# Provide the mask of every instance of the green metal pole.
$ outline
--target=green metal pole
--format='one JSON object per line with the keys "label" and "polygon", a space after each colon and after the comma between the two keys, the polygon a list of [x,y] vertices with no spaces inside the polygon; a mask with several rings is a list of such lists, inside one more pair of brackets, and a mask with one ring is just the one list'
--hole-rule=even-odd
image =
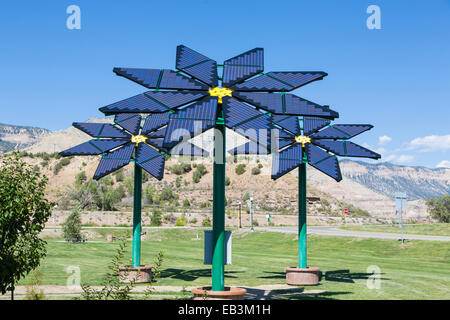
{"label": "green metal pole", "polygon": [[134,194],[133,217],[133,233],[132,256],[132,267],[140,267],[141,243],[141,212],[142,190],[142,168],[135,163],[134,174]]}
{"label": "green metal pole", "polygon": [[[212,291],[224,291],[224,275],[225,253],[224,243],[225,241],[225,127],[223,119],[219,117],[216,123],[214,137],[214,153],[213,176],[213,247],[212,270]],[[218,114],[222,116],[222,106],[220,103],[218,109]]]}
{"label": "green metal pole", "polygon": [[306,202],[306,163],[302,163],[299,167],[299,177],[298,182],[299,186],[298,190],[299,194],[299,202],[298,229],[299,227],[298,234],[299,268],[307,268],[307,230],[306,217],[307,213]]}

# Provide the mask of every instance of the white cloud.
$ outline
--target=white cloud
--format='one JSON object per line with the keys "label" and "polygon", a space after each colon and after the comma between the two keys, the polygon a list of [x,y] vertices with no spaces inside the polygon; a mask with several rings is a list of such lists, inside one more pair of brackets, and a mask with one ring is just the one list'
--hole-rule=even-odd
{"label": "white cloud", "polygon": [[397,163],[407,163],[411,162],[414,158],[414,156],[408,155],[400,155],[396,160]]}
{"label": "white cloud", "polygon": [[450,161],[446,160],[441,161],[439,164],[436,165],[437,168],[450,168]]}
{"label": "white cloud", "polygon": [[380,136],[378,139],[378,144],[380,145],[384,145],[390,142],[391,140],[392,142],[392,138],[388,136],[384,135],[385,136]]}
{"label": "white cloud", "polygon": [[431,135],[429,136],[421,137],[413,139],[409,144],[410,148],[415,149],[419,147],[421,152],[425,152],[441,150],[446,150],[450,149],[450,135],[445,135],[441,136],[435,135]]}

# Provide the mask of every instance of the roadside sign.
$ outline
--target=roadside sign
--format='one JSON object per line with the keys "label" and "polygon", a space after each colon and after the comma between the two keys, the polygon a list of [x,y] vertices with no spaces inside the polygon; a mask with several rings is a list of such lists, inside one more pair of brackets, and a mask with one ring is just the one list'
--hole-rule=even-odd
{"label": "roadside sign", "polygon": [[345,207],[344,212],[347,216],[348,214],[348,209],[346,208]]}

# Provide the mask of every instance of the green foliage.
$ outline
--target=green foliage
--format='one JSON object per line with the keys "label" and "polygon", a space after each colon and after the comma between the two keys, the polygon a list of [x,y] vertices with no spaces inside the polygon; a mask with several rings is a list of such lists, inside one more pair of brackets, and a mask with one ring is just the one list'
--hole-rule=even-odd
{"label": "green foliage", "polygon": [[243,197],[242,200],[245,201],[246,201],[250,199],[250,195],[249,192],[246,192]]}
{"label": "green foliage", "polygon": [[25,300],[43,300],[46,298],[43,290],[41,289],[39,290],[38,286],[42,285],[42,274],[43,273],[38,270],[34,270],[31,274],[30,285],[27,286],[26,291]]}
{"label": "green foliage", "polygon": [[198,183],[201,179],[207,172],[206,168],[203,164],[199,164],[196,166],[196,170],[193,173],[193,179],[194,183]]}
{"label": "green foliage", "polygon": [[192,224],[196,224],[198,220],[194,217],[194,218],[190,220],[191,225]]}
{"label": "green foliage", "polygon": [[235,173],[238,175],[243,175],[241,174],[245,173],[246,169],[246,164],[238,164],[235,169]]}
{"label": "green foliage", "polygon": [[254,167],[253,169],[252,167],[251,174],[254,175],[258,175],[262,172],[261,171],[259,167]]}
{"label": "green foliage", "polygon": [[150,222],[151,226],[161,226],[162,224],[162,212],[160,210],[156,209],[152,211],[152,213]]}
{"label": "green foliage", "polygon": [[179,163],[169,167],[168,166],[168,170],[172,173],[177,175],[181,175],[185,173],[189,172],[193,169],[192,168],[190,163]]}
{"label": "green foliage", "polygon": [[260,169],[264,167],[263,166],[260,162],[259,164],[259,160],[257,160],[258,164],[258,166],[256,166]]}
{"label": "green foliage", "polygon": [[127,195],[129,196],[133,196],[134,194],[134,182],[133,177],[127,176],[124,180],[124,184],[127,191]]}
{"label": "green foliage", "polygon": [[167,187],[166,187],[162,189],[160,195],[160,200],[163,201],[167,201],[172,202],[170,201],[176,200],[178,199],[178,195],[173,192],[171,188]]}
{"label": "green foliage", "polygon": [[253,226],[259,226],[259,225],[258,221],[254,219],[253,222]]}
{"label": "green foliage", "polygon": [[183,207],[188,208],[186,207],[190,207],[190,205],[191,205],[189,200],[188,199],[184,199],[183,202]]}
{"label": "green foliage", "polygon": [[71,212],[71,213],[63,224],[63,236],[66,241],[69,242],[75,243],[80,242],[84,239],[81,233],[81,211],[78,207]]}
{"label": "green foliage", "polygon": [[131,300],[130,293],[135,285],[135,280],[137,279],[132,279],[130,283],[123,285],[121,284],[119,274],[119,268],[126,250],[126,239],[122,239],[116,252],[113,258],[108,267],[108,271],[102,282],[103,289],[97,290],[87,285],[83,284],[82,287],[83,292],[81,294],[82,298],[88,300],[106,300],[110,299],[115,300]]}
{"label": "green foliage", "polygon": [[426,203],[428,210],[433,218],[438,220],[440,222],[446,223],[450,223],[450,195],[445,195],[439,198],[431,198],[426,201]]}
{"label": "green foliage", "polygon": [[228,186],[231,184],[231,181],[229,177],[226,177],[225,180],[225,185]]}
{"label": "green foliage", "polygon": [[176,180],[176,182],[175,183],[177,188],[180,188],[181,186],[181,177],[177,177]]}
{"label": "green foliage", "polygon": [[87,181],[87,177],[85,171],[80,171],[75,177],[75,184],[76,186],[80,186]]}
{"label": "green foliage", "polygon": [[184,214],[183,214],[178,218],[177,218],[175,222],[175,226],[186,226],[187,224],[187,220]]}
{"label": "green foliage", "polygon": [[202,226],[205,227],[210,227],[212,223],[211,224],[211,220],[210,217],[205,217],[202,221]]}
{"label": "green foliage", "polygon": [[125,178],[124,175],[123,170],[119,170],[115,175],[115,178],[116,182],[123,182]]}
{"label": "green foliage", "polygon": [[144,189],[144,195],[146,200],[148,204],[153,204],[153,201],[156,191],[153,186],[149,185]]}
{"label": "green foliage", "polygon": [[39,266],[40,261],[46,254],[46,242],[38,237],[51,215],[54,204],[45,198],[47,178],[34,170],[22,160],[17,152],[0,156],[0,275],[0,291],[3,295],[9,287],[14,287],[15,283],[22,278],[32,270]]}

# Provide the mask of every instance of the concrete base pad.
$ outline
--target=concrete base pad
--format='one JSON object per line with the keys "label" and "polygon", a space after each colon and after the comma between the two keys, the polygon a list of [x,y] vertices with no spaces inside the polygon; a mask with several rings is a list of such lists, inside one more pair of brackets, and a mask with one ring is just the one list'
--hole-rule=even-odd
{"label": "concrete base pad", "polygon": [[119,269],[119,276],[120,282],[125,283],[129,283],[133,280],[137,283],[147,283],[151,281],[152,273],[152,266],[141,266],[137,267],[127,266],[120,266]]}
{"label": "concrete base pad", "polygon": [[319,282],[320,268],[310,267],[306,268],[287,267],[286,270],[286,282],[288,285],[303,286],[310,286],[317,285]]}
{"label": "concrete base pad", "polygon": [[223,291],[212,291],[210,286],[206,286],[202,287],[198,287],[191,290],[194,295],[193,300],[243,300],[244,296],[247,292],[245,289],[236,287],[225,287]]}

